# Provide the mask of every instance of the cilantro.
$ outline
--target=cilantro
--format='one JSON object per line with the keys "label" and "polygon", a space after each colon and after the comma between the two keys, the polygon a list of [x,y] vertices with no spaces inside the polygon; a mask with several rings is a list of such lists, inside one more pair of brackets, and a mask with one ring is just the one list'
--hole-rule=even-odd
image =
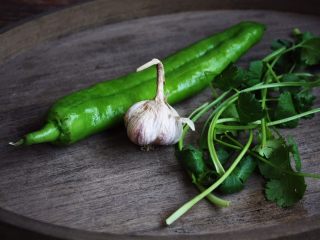
{"label": "cilantro", "polygon": [[277,40],[272,41],[271,45],[271,49],[273,50],[277,50],[284,47],[285,48],[290,48],[293,44],[293,42],[288,40],[281,39],[277,39]]}
{"label": "cilantro", "polygon": [[[279,97],[277,106],[275,110],[274,115],[275,120],[277,120],[293,116],[297,114],[297,113],[294,106],[291,93],[289,92],[283,92],[285,93],[281,93]],[[298,120],[293,120],[286,123],[281,124],[281,127],[285,127],[292,128],[296,127],[298,124],[299,120],[297,119]]]}
{"label": "cilantro", "polygon": [[231,118],[239,118],[239,116],[236,105],[235,104],[231,104],[223,113],[222,116],[226,118],[230,117]]}
{"label": "cilantro", "polygon": [[234,170],[226,179],[220,186],[219,190],[223,192],[224,193],[234,193],[239,191],[243,189],[244,185],[247,180],[251,175],[255,169],[257,164],[256,163],[256,162],[252,157],[248,155],[242,160]]}
{"label": "cilantro", "polygon": [[[261,173],[265,178],[269,179],[266,185],[265,190],[266,197],[268,200],[276,202],[280,207],[287,207],[291,206],[303,197],[306,187],[304,177],[295,175],[293,174],[294,172],[291,167],[290,162],[290,158],[289,153],[291,152],[294,158],[296,163],[296,167],[298,171],[301,169],[301,162],[299,154],[296,143],[294,142],[293,138],[288,138],[288,147],[283,141],[282,144],[277,146],[277,148],[273,150],[270,156],[269,161],[272,165],[277,166],[277,169],[263,162],[259,162],[259,169]],[[280,143],[281,139],[278,143]]]}
{"label": "cilantro", "polygon": [[[227,161],[229,158],[231,154],[231,153],[221,146],[217,146],[216,148],[216,152],[219,160],[222,165],[224,165]],[[204,158],[205,162],[209,168],[214,169],[214,165],[211,159],[209,158],[211,157],[206,157]]]}
{"label": "cilantro", "polygon": [[295,167],[298,172],[302,171],[301,170],[301,161],[300,154],[298,148],[298,146],[293,137],[289,136],[288,135],[287,142],[289,149],[289,151],[292,155],[295,162]]}
{"label": "cilantro", "polygon": [[188,146],[181,151],[176,151],[177,158],[180,159],[182,164],[186,169],[197,177],[198,177],[202,174],[207,170],[207,168],[204,161],[202,152],[191,145]]}
{"label": "cilantro", "polygon": [[303,42],[301,52],[301,59],[305,64],[310,65],[315,65],[320,63],[320,38],[311,38]]}
{"label": "cilantro", "polygon": [[226,179],[220,186],[219,189],[222,193],[224,193],[228,194],[237,192],[241,191],[244,187],[244,185],[240,178],[234,173],[235,169]]}
{"label": "cilantro", "polygon": [[258,145],[257,146],[255,150],[262,156],[268,158],[269,158],[274,150],[279,148],[284,144],[284,140],[282,139],[269,139],[271,140],[267,140],[266,144],[264,146]]}
{"label": "cilantro", "polygon": [[269,159],[268,159],[270,163],[277,167],[276,169],[273,167],[263,162],[259,162],[258,166],[261,174],[266,178],[269,179],[275,178],[275,179],[279,178],[284,175],[283,174],[284,171],[291,171],[290,162],[288,147],[282,144],[275,149],[274,149],[270,155]]}
{"label": "cilantro", "polygon": [[306,186],[305,181],[303,177],[286,174],[287,175],[283,175],[280,179],[273,179],[267,182],[266,187],[265,194],[266,192],[266,197],[268,200],[276,202],[278,206],[283,207],[290,207],[302,198],[305,192],[306,188]]}
{"label": "cilantro", "polygon": [[[312,89],[308,89],[306,88],[302,89],[301,87],[285,87],[281,89],[281,92],[288,92],[292,93],[292,97],[293,105],[295,106],[295,110],[299,113],[305,112],[309,110],[310,110],[314,103],[316,97],[312,94]],[[307,81],[303,78],[298,76],[298,75],[291,73],[287,74],[284,74],[281,79],[281,82],[305,82]],[[313,115],[309,116],[307,117],[313,117],[311,116]],[[289,98],[288,101],[290,102]]]}
{"label": "cilantro", "polygon": [[230,152],[229,152],[224,148],[220,146],[220,147],[217,148],[217,151],[216,151],[220,162],[222,165],[226,163],[230,156]]}
{"label": "cilantro", "polygon": [[[205,122],[199,142],[199,149],[190,146],[179,151],[177,155],[195,184],[202,193],[183,205],[174,215],[169,217],[171,223],[178,218],[204,197],[217,206],[227,206],[229,203],[212,195],[212,191],[216,189],[225,194],[234,193],[242,190],[245,186],[247,180],[258,166],[259,172],[266,182],[264,191],[266,199],[274,202],[281,207],[290,207],[302,198],[306,190],[305,177],[320,178],[319,174],[301,173],[302,163],[297,144],[291,136],[285,139],[275,127],[288,127],[293,128],[297,126],[300,118],[312,117],[314,113],[320,112],[320,108],[310,110],[315,102],[315,97],[312,93],[313,87],[320,87],[320,77],[308,71],[308,67],[320,63],[320,39],[312,34],[295,29],[293,33],[294,40],[278,40],[273,42],[271,47],[274,51],[261,60],[250,62],[248,69],[243,69],[233,64],[229,65],[227,69],[217,76],[212,83],[213,87],[218,88],[225,92],[218,96],[218,92],[213,90],[214,101],[206,105],[195,110],[197,117],[190,116],[195,121],[206,114],[210,116]],[[179,142],[180,150],[182,145],[185,133]],[[241,144],[248,137],[247,144]],[[223,171],[218,173],[220,164]]]}
{"label": "cilantro", "polygon": [[224,91],[229,90],[227,89],[237,88],[241,85],[243,76],[244,74],[242,69],[233,64],[231,64],[217,77],[215,79],[212,83],[212,86],[220,89]]}
{"label": "cilantro", "polygon": [[[293,95],[293,102],[296,109],[299,113],[305,112],[311,109],[314,104],[314,102],[316,98],[312,93],[313,92],[309,89],[305,89],[307,90],[301,91]],[[313,116],[314,115],[310,115],[305,118],[309,118]]]}
{"label": "cilantro", "polygon": [[[298,54],[294,51],[291,51],[281,55],[278,60],[275,64],[274,69],[275,72],[279,74],[285,72],[289,72],[291,68],[295,63],[296,54]],[[288,49],[294,46],[294,43],[295,42],[282,39],[278,39],[278,40],[272,42],[271,47],[272,50],[277,50],[283,48]]]}
{"label": "cilantro", "polygon": [[294,28],[296,29],[293,29],[293,35],[296,39],[296,43],[297,43],[317,37],[312,33],[310,32],[301,32],[298,28]]}
{"label": "cilantro", "polygon": [[239,116],[241,122],[246,123],[255,121],[261,119],[264,115],[261,105],[257,99],[256,98],[254,94],[245,92],[240,94],[238,100],[237,109]]}
{"label": "cilantro", "polygon": [[263,74],[263,67],[264,69],[263,62],[259,60],[257,61],[253,61],[250,63],[248,72],[246,74],[247,79],[245,84],[249,86],[253,86],[261,82]]}
{"label": "cilantro", "polygon": [[[300,82],[303,80],[300,77],[295,74],[289,73],[288,74],[284,74],[281,79],[281,82]],[[295,94],[299,92],[301,88],[299,87],[285,87],[280,90],[282,92],[287,92],[285,91],[292,93],[294,93]]]}

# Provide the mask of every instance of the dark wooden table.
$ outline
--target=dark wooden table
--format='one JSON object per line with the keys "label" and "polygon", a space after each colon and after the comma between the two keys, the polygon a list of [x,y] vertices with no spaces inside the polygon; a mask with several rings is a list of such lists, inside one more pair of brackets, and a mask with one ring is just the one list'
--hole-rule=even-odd
{"label": "dark wooden table", "polygon": [[40,15],[48,14],[48,13],[62,9],[69,6],[85,2],[91,0],[0,0],[0,29],[6,28],[7,29],[13,26],[32,18],[34,18]]}
{"label": "dark wooden table", "polygon": [[[0,32],[5,31],[33,18],[59,10],[69,6],[81,3],[91,1],[89,0],[0,0]],[[41,235],[25,230],[21,230],[17,231],[16,227],[2,222],[0,222],[0,239],[21,239],[21,236],[27,236],[32,239],[38,239]],[[47,239],[52,239],[48,237]]]}
{"label": "dark wooden table", "polygon": [[[157,237],[161,235],[167,239],[209,239],[213,237],[225,239],[266,239],[278,237],[296,239],[318,239],[320,232],[320,186],[318,181],[308,179],[310,184],[305,198],[292,209],[284,210],[265,200],[262,194],[262,180],[256,177],[252,178],[243,192],[227,197],[235,203],[230,208],[219,211],[205,201],[199,204],[176,224],[167,228],[163,227],[163,219],[197,192],[183,172],[175,158],[172,148],[165,148],[160,151],[141,153],[127,139],[124,129],[112,130],[92,137],[67,148],[58,148],[48,144],[14,149],[6,144],[9,140],[14,140],[29,130],[39,127],[48,108],[59,97],[97,82],[133,71],[138,65],[155,56],[160,58],[196,40],[221,30],[241,20],[248,19],[264,22],[270,26],[262,42],[240,60],[243,65],[267,53],[271,40],[277,37],[285,37],[294,26],[319,33],[319,17],[285,12],[253,10],[247,11],[235,10],[227,11],[218,9],[258,8],[294,11],[308,13],[320,12],[315,1],[307,1],[301,6],[293,2],[289,5],[284,1],[267,1],[259,4],[252,0],[228,2],[201,0],[161,0],[155,1],[139,0],[131,1],[127,0],[107,1],[98,0],[87,5],[61,11],[32,21],[5,32],[0,37],[0,155],[0,218],[5,224],[0,225],[0,239],[40,239],[40,235],[34,231],[42,233],[41,239],[53,239],[44,235],[73,239],[126,239],[138,234],[134,239],[150,239],[152,235]],[[318,114],[314,119],[305,121],[298,129],[289,132],[298,138],[304,161],[304,170],[308,172],[319,172],[319,118]],[[186,115],[201,103],[210,99],[210,90],[180,104],[175,107],[182,115]]]}

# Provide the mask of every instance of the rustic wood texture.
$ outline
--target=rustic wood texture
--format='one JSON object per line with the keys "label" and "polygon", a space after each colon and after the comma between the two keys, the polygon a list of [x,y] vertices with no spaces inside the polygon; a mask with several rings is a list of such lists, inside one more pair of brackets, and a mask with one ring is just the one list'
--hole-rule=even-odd
{"label": "rustic wood texture", "polygon": [[[127,73],[154,57],[161,58],[197,40],[219,31],[242,20],[254,20],[268,24],[268,29],[263,40],[241,59],[240,63],[244,64],[253,59],[260,58],[266,54],[272,39],[287,36],[293,27],[319,34],[320,17],[278,12],[251,10],[222,10],[214,11],[190,12],[144,18],[108,25],[104,25],[69,35],[43,43],[3,62],[0,66],[0,100],[1,104],[0,115],[0,208],[18,214],[13,215],[3,210],[0,219],[17,219],[19,215],[23,217],[18,221],[41,228],[41,222],[64,227],[66,232],[73,232],[67,228],[81,230],[75,233],[78,239],[85,239],[91,233],[80,231],[90,231],[98,239],[103,238],[105,233],[139,236],[153,236],[193,238],[198,234],[207,239],[211,236],[242,239],[264,239],[299,234],[305,231],[318,231],[320,220],[320,185],[318,180],[307,179],[308,189],[303,200],[291,209],[280,209],[274,204],[266,201],[262,193],[263,179],[257,176],[252,177],[243,192],[226,196],[233,204],[227,209],[217,209],[205,201],[201,202],[175,224],[169,227],[163,226],[164,219],[186,201],[193,197],[197,192],[175,158],[173,147],[160,147],[150,152],[142,152],[127,139],[124,127],[119,127],[94,136],[68,147],[58,147],[48,144],[19,148],[14,148],[6,144],[31,130],[34,130],[41,126],[47,110],[53,102],[62,96],[95,83]],[[296,129],[285,132],[297,137],[303,159],[303,172],[320,172],[319,155],[320,151],[319,138],[319,115],[311,120],[306,120]],[[190,113],[196,106],[210,99],[210,91],[207,90],[175,107],[183,115]]]}
{"label": "rustic wood texture", "polygon": [[88,28],[109,23],[113,23],[142,17],[190,11],[228,9],[258,9],[284,11],[320,15],[320,2],[317,0],[306,0],[303,5],[298,1],[291,1],[289,5],[287,0],[274,0],[268,1],[246,0],[219,1],[217,0],[159,0],[155,1],[147,0],[135,0],[134,3],[130,0],[95,0],[40,17],[35,21],[28,21],[24,24],[19,25],[9,31],[6,29],[0,29],[0,35],[2,32],[2,37],[0,37],[0,64],[6,59],[16,54],[31,48],[45,41]]}
{"label": "rustic wood texture", "polygon": [[30,19],[39,15],[42,14],[55,11],[64,8],[68,6],[73,5],[84,2],[89,0],[1,0],[0,5],[0,29],[5,27],[9,27],[22,21],[28,19]]}
{"label": "rustic wood texture", "polygon": [[[93,0],[0,0],[0,28],[9,28],[22,22],[46,14],[71,6],[86,2],[93,2]],[[320,12],[315,8],[319,2],[316,0],[308,0],[308,4],[301,5],[300,2],[296,1],[288,5],[286,0],[278,0],[275,5],[275,1],[265,1],[245,0],[219,1],[206,0],[206,4],[213,5],[217,8],[233,8],[240,9],[238,8],[249,9],[254,8],[287,10],[310,13],[316,13]],[[149,0],[149,3],[144,0],[144,8],[149,9],[148,4],[157,4],[163,8],[163,1],[154,1],[153,3]],[[170,8],[175,7],[177,12],[180,8],[174,6],[178,1],[170,1]],[[110,7],[110,1],[106,0],[102,0],[100,4],[103,2]],[[201,5],[198,0],[194,5]],[[92,5],[91,3],[87,6],[95,5],[96,0]],[[183,5],[186,5],[186,1],[183,1]],[[126,6],[123,3],[123,8]],[[311,9],[310,5],[314,6]],[[129,8],[132,7],[130,3]]]}

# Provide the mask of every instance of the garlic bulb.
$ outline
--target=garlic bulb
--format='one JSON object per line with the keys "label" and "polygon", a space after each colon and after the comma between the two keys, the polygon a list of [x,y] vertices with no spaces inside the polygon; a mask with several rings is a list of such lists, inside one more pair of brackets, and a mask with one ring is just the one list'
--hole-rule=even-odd
{"label": "garlic bulb", "polygon": [[168,104],[164,95],[164,85],[165,81],[164,74],[164,67],[160,60],[156,59],[152,59],[151,61],[138,68],[137,71],[143,70],[153,65],[157,65],[157,92],[154,100],[147,100],[135,103],[127,112],[124,118],[126,129],[127,127],[127,135],[132,142],[141,146],[154,145],[169,145],[177,143],[182,135],[183,125],[185,122],[194,131],[194,124],[189,118],[181,118],[175,109]]}

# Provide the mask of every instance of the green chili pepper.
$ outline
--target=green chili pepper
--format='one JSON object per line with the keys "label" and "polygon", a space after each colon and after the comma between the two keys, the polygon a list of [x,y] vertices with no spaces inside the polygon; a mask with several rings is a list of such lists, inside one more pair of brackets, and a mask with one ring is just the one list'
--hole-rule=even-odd
{"label": "green chili pepper", "polygon": [[[156,72],[152,69],[148,69],[141,72],[129,74],[120,78],[98,84],[89,88],[78,91],[62,98],[55,103],[49,111],[46,124],[42,129],[28,134],[18,141],[15,145],[28,145],[46,142],[52,142],[58,144],[71,144],[93,134],[106,129],[122,121],[123,116],[129,107],[139,101],[153,98],[156,90]],[[218,34],[211,36],[192,45],[163,60],[166,71],[166,95],[170,104],[176,103],[193,95],[207,86],[212,80],[216,76],[224,70],[230,63],[234,62],[256,43],[261,39],[265,29],[264,25],[252,22],[242,22]]]}

